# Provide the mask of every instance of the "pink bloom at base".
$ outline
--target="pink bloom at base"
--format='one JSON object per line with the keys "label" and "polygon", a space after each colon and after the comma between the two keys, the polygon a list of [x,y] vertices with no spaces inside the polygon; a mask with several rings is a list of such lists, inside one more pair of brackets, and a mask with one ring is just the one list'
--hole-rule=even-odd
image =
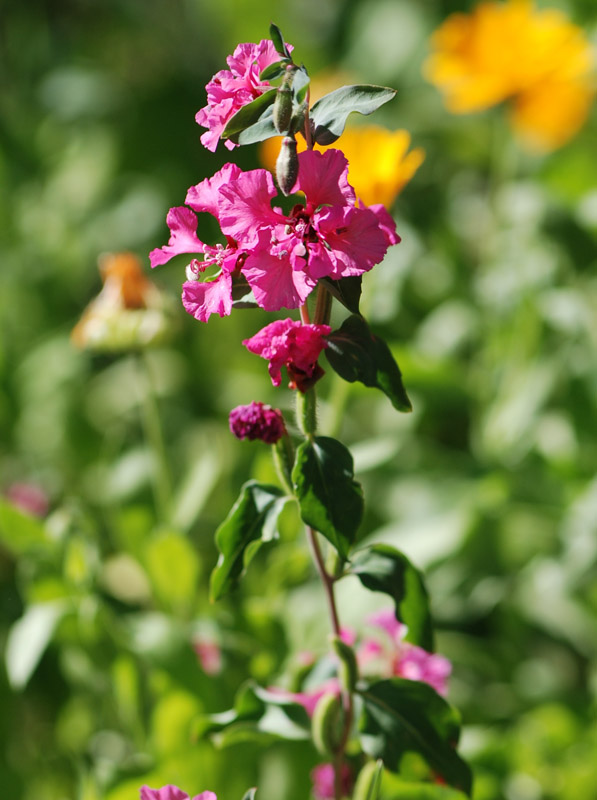
{"label": "pink bloom at base", "polygon": [[[317,766],[311,771],[310,775],[313,786],[313,796],[318,800],[333,800],[335,796],[335,785],[334,766],[330,763],[325,763]],[[341,781],[342,795],[346,797],[350,796],[353,786],[353,777],[349,764],[342,764],[340,777]]]}
{"label": "pink bloom at base", "polygon": [[191,799],[189,795],[174,785],[169,784],[159,789],[152,789],[145,785],[140,788],[140,800],[217,800],[216,794],[210,791],[205,791]]}
{"label": "pink bloom at base", "polygon": [[[262,40],[258,44],[248,43],[239,44],[232,55],[227,57],[227,63],[230,69],[217,72],[206,86],[208,102],[206,106],[196,113],[196,122],[209,130],[201,136],[201,143],[213,153],[216,149],[221,135],[229,121],[239,109],[248,104],[272,87],[269,81],[262,81],[259,76],[264,69],[271,64],[281,59],[271,40]],[[229,149],[233,149],[237,145],[227,140],[224,145]],[[287,45],[289,52],[293,46]]]}
{"label": "pink bloom at base", "polygon": [[304,392],[313,385],[325,372],[316,362],[322,350],[327,347],[327,343],[323,337],[332,333],[329,325],[302,324],[301,322],[286,319],[276,321],[266,326],[250,339],[243,340],[243,344],[252,352],[269,361],[268,369],[273,385],[278,387],[281,383],[281,367],[286,366],[290,380],[289,386]]}

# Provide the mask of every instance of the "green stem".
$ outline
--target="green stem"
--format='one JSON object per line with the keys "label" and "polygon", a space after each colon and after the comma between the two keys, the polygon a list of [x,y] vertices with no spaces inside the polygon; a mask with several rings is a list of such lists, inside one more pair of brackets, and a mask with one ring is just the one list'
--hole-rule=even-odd
{"label": "green stem", "polygon": [[317,298],[314,316],[314,324],[328,324],[330,319],[332,303],[333,298],[330,293],[323,284],[320,283],[318,287]]}
{"label": "green stem", "polygon": [[150,448],[153,458],[152,479],[154,499],[159,522],[166,523],[170,521],[172,506],[172,487],[161,421],[150,363],[144,351],[138,359],[140,383],[141,387],[141,414],[143,429],[146,441]]}

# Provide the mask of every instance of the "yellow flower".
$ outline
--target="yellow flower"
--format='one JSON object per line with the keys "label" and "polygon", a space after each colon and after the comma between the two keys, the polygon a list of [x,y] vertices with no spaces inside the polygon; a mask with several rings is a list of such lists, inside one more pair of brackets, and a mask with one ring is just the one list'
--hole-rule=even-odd
{"label": "yellow flower", "polygon": [[80,320],[71,332],[71,340],[77,347],[105,351],[114,351],[149,346],[168,337],[170,326],[168,301],[155,285],[145,277],[139,259],[131,253],[104,254],[99,260],[99,268],[104,286],[98,296],[87,306]]}
{"label": "yellow flower", "polygon": [[563,13],[554,9],[536,10],[531,0],[509,0],[505,3],[485,2],[475,7],[470,14],[452,14],[431,36],[432,52],[424,67],[425,76],[443,92],[447,108],[454,113],[465,113],[482,110],[506,100],[512,100],[511,120],[516,132],[534,148],[544,150],[556,149],[570,139],[579,129],[587,117],[595,90],[593,75],[594,52],[583,31],[568,20]]}
{"label": "yellow flower", "polygon": [[[366,125],[347,128],[338,141],[329,146],[343,151],[349,163],[349,182],[355,189],[357,197],[367,205],[380,203],[390,209],[399,192],[412,177],[424,159],[424,151],[419,147],[408,152],[411,141],[410,134],[404,130],[390,131],[378,126]],[[274,137],[263,142],[260,151],[260,158],[265,167],[273,172],[280,148],[281,138]],[[299,152],[307,148],[304,140],[300,135],[297,139]],[[316,145],[315,149],[323,151],[329,148]]]}

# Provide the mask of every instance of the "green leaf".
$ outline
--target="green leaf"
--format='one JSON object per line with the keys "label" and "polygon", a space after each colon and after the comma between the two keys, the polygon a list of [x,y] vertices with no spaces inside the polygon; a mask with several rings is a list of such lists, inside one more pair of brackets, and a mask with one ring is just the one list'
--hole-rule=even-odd
{"label": "green leaf", "polygon": [[7,550],[15,555],[19,555],[32,549],[48,547],[51,542],[41,521],[21,511],[5,500],[0,499],[0,541]]}
{"label": "green leaf", "polygon": [[218,714],[206,715],[199,718],[195,731],[196,736],[217,735],[217,744],[222,747],[250,740],[258,740],[266,743],[282,739],[295,740],[309,738],[311,725],[309,717],[304,707],[288,697],[285,693],[274,692],[263,689],[252,681],[247,681],[236,695],[234,706],[231,710]]}
{"label": "green leaf", "polygon": [[272,22],[270,25],[270,38],[277,52],[286,58],[290,59],[290,53],[286,45],[281,31],[279,27]]}
{"label": "green leaf", "polygon": [[274,80],[285,73],[287,64],[289,63],[287,59],[283,59],[267,66],[260,74],[259,79],[262,81]]}
{"label": "green leaf", "polygon": [[362,276],[349,276],[339,280],[335,280],[325,277],[320,280],[335,298],[339,300],[348,310],[355,314],[359,314],[359,304],[361,295],[362,281]]}
{"label": "green leaf", "polygon": [[[275,486],[260,484],[255,481],[249,481],[243,487],[239,498],[226,519],[216,531],[215,539],[220,555],[216,566],[212,572],[210,586],[210,596],[212,601],[216,600],[232,589],[237,582],[260,545],[277,537],[276,524],[280,513],[288,498],[281,489]],[[255,543],[252,548],[248,546]]]}
{"label": "green leaf", "polygon": [[259,120],[234,136],[230,137],[233,141],[241,145],[246,145],[264,141],[265,139],[280,135],[275,126],[273,120],[273,105],[270,105],[263,113]]}
{"label": "green leaf", "polygon": [[358,693],[364,701],[359,726],[361,744],[365,752],[375,758],[382,758],[387,769],[397,771],[400,759],[405,752],[418,752],[436,773],[452,786],[470,794],[472,781],[470,769],[455,750],[459,734],[459,718],[455,710],[428,684],[401,678],[394,678],[373,683]]}
{"label": "green leaf", "polygon": [[256,123],[261,117],[265,110],[274,103],[277,92],[276,87],[268,90],[251,102],[239,109],[229,121],[221,135],[221,138],[230,138],[234,141],[237,141],[236,137],[243,131]]}
{"label": "green leaf", "polygon": [[372,333],[366,321],[359,314],[353,314],[344,321],[339,329],[332,332],[326,339],[329,345],[325,350],[326,357],[331,366],[341,377],[349,382],[359,381],[367,386],[381,389],[388,397],[397,411],[410,412],[412,407],[402,381],[401,372],[386,342]]}
{"label": "green leaf", "polygon": [[354,553],[348,572],[357,576],[365,588],[374,591],[386,593],[394,600],[396,617],[409,628],[405,640],[421,647],[428,651],[433,651],[433,631],[427,593],[421,573],[415,568],[404,554],[389,545],[377,544]]}
{"label": "green leaf", "polygon": [[36,604],[29,607],[21,618],[14,623],[8,634],[6,645],[6,669],[10,685],[15,689],[21,689],[25,687],[51,640],[57,626],[67,611],[67,604],[63,601],[58,601]]}
{"label": "green leaf", "polygon": [[307,439],[298,447],[292,478],[303,521],[321,533],[338,551],[343,558],[347,557],[350,545],[354,543],[363,512],[363,502],[361,486],[354,479],[352,456],[347,448],[337,440],[327,437],[316,437],[312,440]]}
{"label": "green leaf", "polygon": [[243,796],[242,800],[255,800],[255,797],[257,789],[256,787],[251,787],[253,788],[248,789]]}
{"label": "green leaf", "polygon": [[370,114],[387,102],[393,99],[396,94],[396,90],[386,87],[371,85],[353,85],[340,88],[324,96],[314,104],[311,110],[311,119],[313,123],[313,137],[315,142],[326,146],[337,140],[344,130],[347,118],[351,112],[358,112],[364,115]]}

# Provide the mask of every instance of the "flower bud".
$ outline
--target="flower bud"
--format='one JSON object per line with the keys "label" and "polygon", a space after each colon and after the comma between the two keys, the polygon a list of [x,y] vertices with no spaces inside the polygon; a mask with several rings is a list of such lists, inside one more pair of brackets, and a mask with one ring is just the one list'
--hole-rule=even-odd
{"label": "flower bud", "polygon": [[358,678],[358,670],[356,658],[354,651],[351,647],[338,636],[334,636],[331,641],[332,647],[336,654],[339,660],[339,665],[338,674],[342,688],[350,693],[354,692]]}
{"label": "flower bud", "polygon": [[291,136],[286,136],[283,140],[278,158],[276,164],[276,178],[281,191],[286,196],[291,194],[298,177],[298,172],[299,166],[298,161],[296,140]]}
{"label": "flower bud", "polygon": [[379,759],[377,762],[369,761],[361,770],[357,778],[353,794],[353,800],[378,800],[383,770],[383,762]]}
{"label": "flower bud", "polygon": [[273,121],[277,131],[281,134],[287,134],[289,129],[292,116],[293,106],[293,101],[291,83],[285,80],[280,86],[277,91],[276,97],[273,108]]}
{"label": "flower bud", "polygon": [[315,747],[323,755],[329,755],[335,753],[342,739],[344,715],[341,696],[336,692],[325,692],[318,701],[312,717],[312,736]]}
{"label": "flower bud", "polygon": [[253,401],[250,405],[234,407],[229,416],[229,424],[231,432],[239,439],[260,440],[272,445],[279,441],[286,433],[284,421],[280,411],[262,403]]}

